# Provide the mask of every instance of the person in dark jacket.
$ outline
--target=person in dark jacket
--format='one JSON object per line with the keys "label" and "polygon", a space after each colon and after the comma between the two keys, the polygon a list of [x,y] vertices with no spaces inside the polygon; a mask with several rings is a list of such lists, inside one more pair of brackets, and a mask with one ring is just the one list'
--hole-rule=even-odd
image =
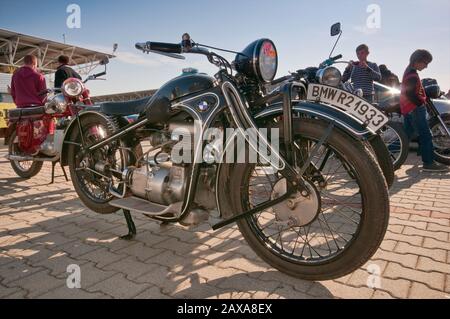
{"label": "person in dark jacket", "polygon": [[61,88],[61,87],[65,80],[69,78],[76,78],[81,80],[81,76],[75,71],[70,67],[68,65],[70,60],[68,56],[62,55],[58,57],[58,61],[59,65],[55,74],[55,80],[54,84],[55,88]]}
{"label": "person in dark jacket", "polygon": [[345,70],[342,79],[343,83],[350,79],[353,83],[356,89],[362,89],[363,93],[363,98],[373,104],[374,92],[374,86],[373,81],[381,81],[381,74],[377,64],[367,61],[367,58],[370,52],[368,46],[363,44],[356,48],[356,51],[359,62],[355,62],[351,61]]}
{"label": "person in dark jacket", "polygon": [[404,117],[404,128],[410,140],[416,130],[419,135],[419,150],[422,157],[424,171],[432,171],[437,172],[448,171],[447,167],[434,161],[434,148],[431,133],[426,116],[427,114],[426,103],[427,97],[417,71],[423,71],[433,59],[431,53],[425,50],[417,50],[410,56],[410,64],[406,69],[403,78],[401,87],[400,104],[401,112]]}
{"label": "person in dark jacket", "polygon": [[381,75],[381,79],[380,83],[381,83],[390,87],[392,87],[396,88],[400,87],[400,84],[398,76],[389,70],[386,65],[382,64],[384,65],[380,65],[379,68]]}
{"label": "person in dark jacket", "polygon": [[47,90],[45,78],[37,69],[37,58],[31,54],[24,57],[24,65],[14,72],[11,82],[10,91],[14,102],[18,108],[38,106],[44,105],[46,97],[46,95],[41,93]]}

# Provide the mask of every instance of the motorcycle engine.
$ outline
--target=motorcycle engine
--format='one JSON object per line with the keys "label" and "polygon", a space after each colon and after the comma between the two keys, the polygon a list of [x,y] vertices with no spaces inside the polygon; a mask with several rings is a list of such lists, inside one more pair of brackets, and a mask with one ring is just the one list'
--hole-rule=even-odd
{"label": "motorcycle engine", "polygon": [[[132,167],[128,167],[124,174],[129,188],[134,195],[152,202],[164,205],[169,205],[178,202],[183,202],[192,170],[192,164],[180,163],[174,163],[171,158],[172,149],[176,147],[179,149],[186,149],[186,143],[189,143],[189,150],[193,149],[193,141],[187,141],[182,139],[173,143],[168,147],[164,147],[144,160],[142,165],[136,168]],[[214,180],[215,171],[214,167],[201,168],[198,182],[196,186],[196,193],[195,202],[197,206],[206,209],[215,209]],[[182,128],[185,131],[194,132],[193,123],[183,119],[181,120],[173,120],[169,125],[169,131],[165,133],[159,132],[153,133],[149,138],[151,147],[156,147],[172,140],[168,137],[173,130]]]}
{"label": "motorcycle engine", "polygon": [[149,164],[146,166],[129,170],[128,175],[129,187],[133,194],[137,196],[155,203],[166,205],[183,200],[187,172],[185,167],[179,166],[168,162],[166,163],[162,163],[156,166]]}

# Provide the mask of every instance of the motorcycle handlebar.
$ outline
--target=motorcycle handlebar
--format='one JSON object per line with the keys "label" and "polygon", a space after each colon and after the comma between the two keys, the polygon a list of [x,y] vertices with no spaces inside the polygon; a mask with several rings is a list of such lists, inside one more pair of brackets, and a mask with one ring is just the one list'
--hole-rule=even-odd
{"label": "motorcycle handlebar", "polygon": [[342,54],[340,54],[334,57],[331,57],[330,60],[335,61],[341,59],[343,57]]}
{"label": "motorcycle handlebar", "polygon": [[93,77],[95,78],[106,75],[106,72],[100,72],[102,73],[94,74]]}
{"label": "motorcycle handlebar", "polygon": [[274,80],[270,83],[273,85],[283,82],[292,78],[292,76],[290,75],[286,76],[284,76],[280,78]]}
{"label": "motorcycle handlebar", "polygon": [[146,51],[147,50],[157,51],[165,53],[174,53],[178,54],[182,53],[182,48],[180,44],[167,43],[157,42],[147,42],[145,43],[136,43],[135,47],[140,50]]}

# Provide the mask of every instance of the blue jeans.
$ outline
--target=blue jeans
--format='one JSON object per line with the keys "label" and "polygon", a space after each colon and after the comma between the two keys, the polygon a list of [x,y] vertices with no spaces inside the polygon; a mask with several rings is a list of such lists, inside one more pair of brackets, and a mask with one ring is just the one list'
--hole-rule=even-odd
{"label": "blue jeans", "polygon": [[423,105],[418,107],[414,110],[404,116],[404,129],[410,140],[414,135],[415,130],[419,136],[419,151],[422,157],[423,164],[432,164],[434,161],[434,148],[432,140],[432,135],[426,117],[427,111],[425,105]]}

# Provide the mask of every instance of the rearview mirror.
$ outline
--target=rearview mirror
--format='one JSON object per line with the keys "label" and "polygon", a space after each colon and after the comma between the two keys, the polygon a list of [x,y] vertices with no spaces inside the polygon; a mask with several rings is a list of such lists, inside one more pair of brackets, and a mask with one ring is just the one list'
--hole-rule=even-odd
{"label": "rearview mirror", "polygon": [[333,37],[341,33],[341,25],[340,23],[336,23],[331,26],[331,30],[330,33],[332,37]]}

